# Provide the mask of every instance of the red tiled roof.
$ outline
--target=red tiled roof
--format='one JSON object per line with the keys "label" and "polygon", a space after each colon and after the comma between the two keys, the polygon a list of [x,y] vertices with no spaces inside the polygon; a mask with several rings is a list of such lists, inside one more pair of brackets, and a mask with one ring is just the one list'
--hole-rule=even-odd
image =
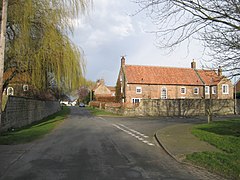
{"label": "red tiled roof", "polygon": [[[18,74],[11,79],[10,83],[29,83],[30,81],[30,75],[26,72],[24,73]],[[14,69],[9,69],[5,72],[4,72],[3,76],[3,80],[5,81],[11,77],[14,71]]]}
{"label": "red tiled roof", "polygon": [[217,85],[223,78],[223,76],[218,76],[216,72],[213,70],[197,70],[197,72],[201,78],[205,83],[207,85]]}
{"label": "red tiled roof", "polygon": [[151,84],[178,85],[203,85],[202,81],[199,78],[194,69],[190,68],[179,68],[169,67],[149,66],[145,66],[129,65],[125,65],[125,70],[126,76],[128,83],[145,84]]}

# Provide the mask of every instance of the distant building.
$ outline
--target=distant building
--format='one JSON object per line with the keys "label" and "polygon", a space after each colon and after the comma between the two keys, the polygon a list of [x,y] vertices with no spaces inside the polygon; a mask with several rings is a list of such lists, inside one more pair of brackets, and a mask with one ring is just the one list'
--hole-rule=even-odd
{"label": "distant building", "polygon": [[48,100],[56,100],[56,96],[55,98],[54,93],[51,89],[48,89],[44,91],[40,91],[37,89],[30,83],[31,81],[30,75],[27,72],[23,73],[15,74],[15,70],[13,68],[4,72],[3,78],[4,82],[8,81],[7,86],[4,87],[3,95],[12,96],[25,97],[30,98],[34,98]]}
{"label": "distant building", "polygon": [[235,86],[237,94],[238,93],[240,93],[240,78],[236,83]]}
{"label": "distant building", "polygon": [[234,96],[238,99],[240,99],[240,79],[235,83],[234,90],[234,94],[236,91],[236,96]]}
{"label": "distant building", "polygon": [[105,80],[101,79],[97,81],[96,86],[92,89],[93,95],[95,99],[95,100],[99,101],[110,102],[114,102],[115,100],[115,91],[116,93],[115,87],[110,86],[106,86],[104,81]]}
{"label": "distant building", "polygon": [[4,90],[3,94],[5,95],[18,96],[29,97],[33,97],[34,93],[34,89],[33,88],[30,84],[30,78],[28,74],[29,73],[23,73],[14,75],[14,69],[10,69],[5,72],[4,73],[3,77],[4,81],[9,81],[7,86],[5,88],[4,86]]}
{"label": "distant building", "polygon": [[121,59],[121,65],[117,84],[120,84],[120,86],[117,90],[119,95],[121,93],[122,102],[127,103],[139,103],[143,99],[210,99],[208,98],[217,99],[233,99],[233,86],[230,80],[223,76],[221,68],[219,68],[217,73],[213,70],[204,70],[196,69],[196,63],[194,60],[191,64],[191,68],[162,67],[158,66],[129,65],[125,64],[125,59],[123,56]]}

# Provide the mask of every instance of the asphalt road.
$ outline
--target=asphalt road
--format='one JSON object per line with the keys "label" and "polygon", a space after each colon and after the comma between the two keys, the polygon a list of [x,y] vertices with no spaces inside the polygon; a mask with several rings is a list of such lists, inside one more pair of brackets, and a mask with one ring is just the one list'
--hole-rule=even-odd
{"label": "asphalt road", "polygon": [[185,180],[206,179],[216,179],[216,177],[208,172],[184,165],[177,162],[169,156],[166,153],[155,141],[154,137],[154,133],[158,130],[172,124],[179,122],[199,121],[199,120],[175,118],[122,118],[100,117],[94,117],[84,108],[72,107],[70,116],[58,128],[48,135],[41,139],[27,145],[24,150],[16,161],[12,162],[10,166],[4,169],[4,172],[0,172],[2,180],[12,179],[23,180],[37,179],[41,180],[45,179],[50,180],[56,179],[85,180],[121,180],[162,179],[166,180],[179,179]]}

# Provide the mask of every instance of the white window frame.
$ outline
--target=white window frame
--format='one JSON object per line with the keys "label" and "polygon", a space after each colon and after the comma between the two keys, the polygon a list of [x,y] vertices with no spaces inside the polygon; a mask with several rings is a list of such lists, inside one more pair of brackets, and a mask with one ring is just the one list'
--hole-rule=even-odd
{"label": "white window frame", "polygon": [[[193,90],[194,95],[195,94],[199,94],[199,88],[197,87],[196,86]],[[197,90],[197,92],[194,91]]]}
{"label": "white window frame", "polygon": [[[141,98],[132,98],[132,102],[133,104],[140,103],[141,102]],[[139,102],[136,102],[137,99]]]}
{"label": "white window frame", "polygon": [[[142,87],[136,87],[136,94],[142,94]],[[139,92],[137,91],[140,90]]]}
{"label": "white window frame", "polygon": [[210,87],[209,86],[205,86],[205,94],[210,94]]}
{"label": "white window frame", "polygon": [[26,84],[24,84],[23,87],[23,91],[28,91],[29,90],[29,86]]}
{"label": "white window frame", "polygon": [[[166,87],[162,87],[161,90],[161,99],[167,99],[167,88]],[[165,96],[162,92],[163,92],[164,89],[166,92]],[[164,96],[163,97],[163,95],[164,95]]]}
{"label": "white window frame", "polygon": [[[222,94],[229,94],[229,85],[227,84],[222,84]],[[224,87],[226,87],[226,92],[224,91]]]}
{"label": "white window frame", "polygon": [[212,94],[217,94],[217,86],[212,86]]}
{"label": "white window frame", "polygon": [[[182,94],[186,94],[186,87],[181,87],[180,90],[181,95]],[[181,91],[184,90],[184,92]]]}
{"label": "white window frame", "polygon": [[[8,87],[7,89],[7,93],[8,97],[9,95],[13,96],[14,94],[14,88],[12,87]],[[11,89],[11,93],[10,91]]]}

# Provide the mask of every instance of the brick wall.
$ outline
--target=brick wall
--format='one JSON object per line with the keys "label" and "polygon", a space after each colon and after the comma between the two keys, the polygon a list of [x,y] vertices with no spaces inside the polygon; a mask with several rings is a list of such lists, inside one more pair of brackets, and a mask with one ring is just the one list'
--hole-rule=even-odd
{"label": "brick wall", "polygon": [[115,102],[115,96],[110,96],[112,95],[108,96],[110,95],[96,95],[95,97],[96,101],[105,102]]}
{"label": "brick wall", "polygon": [[[120,108],[116,108],[117,113],[122,112],[122,114],[129,116],[198,116],[207,115],[207,111],[210,105],[210,100],[198,99],[184,99],[168,100],[170,99],[164,100],[159,99],[155,100],[146,99],[142,100],[138,107],[128,108],[123,108],[120,112]],[[234,100],[212,100],[212,110],[213,114],[218,115],[225,115],[234,114]],[[114,108],[112,107],[106,107],[106,110],[109,111],[114,112]]]}
{"label": "brick wall", "polygon": [[[136,98],[145,99],[149,98],[150,99],[157,99],[161,98],[162,88],[166,88],[167,92],[167,99],[204,99],[205,95],[206,100],[210,98],[210,94],[208,94],[204,95],[204,90],[204,86],[195,86],[175,85],[157,85],[137,84],[128,84],[125,88],[126,98],[126,102],[132,102],[132,98]],[[221,82],[220,82],[216,88],[217,88],[217,94],[212,94],[212,99],[233,99],[233,87],[230,83],[223,81]],[[222,85],[224,84],[228,84],[229,86],[229,93],[227,94],[222,94]],[[142,91],[141,93],[136,93],[136,89],[137,87],[141,87]],[[182,94],[181,92],[181,88],[185,88],[186,89],[186,93]],[[194,88],[198,88],[198,92],[196,95],[194,92]]]}
{"label": "brick wall", "polygon": [[[234,90],[234,86],[232,84],[229,80],[223,80],[218,84],[218,88],[217,90],[218,94],[218,98],[221,99],[233,99]],[[229,87],[229,93],[227,94],[223,94],[222,91],[222,86],[223,84],[227,84]]]}
{"label": "brick wall", "polygon": [[240,92],[240,79],[239,79],[236,85],[236,91],[239,92]]}
{"label": "brick wall", "polygon": [[2,131],[5,131],[10,128],[19,128],[40,120],[61,110],[61,107],[58,101],[43,101],[37,100],[18,97],[15,97],[9,96],[8,99],[6,106],[2,114]]}
{"label": "brick wall", "polygon": [[[203,87],[201,86],[186,86],[166,85],[144,85],[132,84],[128,84],[128,85],[126,88],[126,102],[132,102],[132,98],[141,98],[146,99],[148,98],[153,99],[157,99],[161,98],[161,94],[162,88],[166,88],[167,90],[167,99],[178,99],[183,98],[190,99],[188,98],[200,99],[204,97],[202,97],[203,91]],[[142,92],[141,94],[137,94],[136,91],[137,86],[142,88]],[[199,89],[199,93],[198,94],[194,94],[193,92],[194,88],[198,88]],[[186,92],[185,94],[181,94],[181,89],[182,87],[186,88]]]}

